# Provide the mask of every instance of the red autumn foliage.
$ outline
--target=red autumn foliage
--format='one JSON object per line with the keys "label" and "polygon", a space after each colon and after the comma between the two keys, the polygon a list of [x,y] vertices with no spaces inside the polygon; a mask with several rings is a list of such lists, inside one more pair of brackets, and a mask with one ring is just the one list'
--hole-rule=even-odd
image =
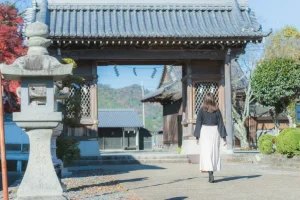
{"label": "red autumn foliage", "polygon": [[[13,5],[5,4],[0,4],[0,63],[12,64],[16,59],[26,53],[27,49],[23,44],[22,29],[23,24],[23,20],[22,16],[18,15],[18,11]],[[20,107],[20,99],[16,96],[17,92],[16,90],[21,84],[17,81],[12,81],[2,80],[3,87],[3,91],[5,96],[4,101],[4,112],[9,113],[19,111]]]}

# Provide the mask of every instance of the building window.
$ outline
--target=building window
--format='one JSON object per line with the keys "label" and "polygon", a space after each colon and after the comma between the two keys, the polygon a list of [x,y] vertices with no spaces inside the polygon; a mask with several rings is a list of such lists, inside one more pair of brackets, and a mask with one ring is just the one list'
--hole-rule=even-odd
{"label": "building window", "polygon": [[90,137],[91,135],[90,136],[90,132],[89,128],[85,127],[70,127],[66,130],[68,130],[67,135],[67,136],[72,137]]}
{"label": "building window", "polygon": [[219,87],[217,82],[210,82],[206,81],[208,82],[199,82],[195,83],[194,88],[195,88],[194,99],[194,113],[197,115],[200,108],[204,101],[204,98],[206,94],[211,93],[213,94],[216,100],[217,106],[219,103],[219,91],[218,89]]}

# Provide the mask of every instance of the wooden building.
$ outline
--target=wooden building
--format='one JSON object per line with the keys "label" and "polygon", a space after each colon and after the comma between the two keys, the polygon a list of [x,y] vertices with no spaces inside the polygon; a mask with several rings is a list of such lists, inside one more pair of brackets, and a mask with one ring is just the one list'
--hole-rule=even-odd
{"label": "wooden building", "polygon": [[182,127],[181,123],[182,119],[182,85],[181,81],[182,77],[182,66],[165,66],[162,75],[160,82],[158,86],[158,89],[144,96],[141,102],[158,102],[162,104],[163,108],[163,142],[164,148],[176,148],[181,145],[182,141]]}
{"label": "wooden building", "polygon": [[26,23],[39,21],[49,25],[52,44],[48,51],[54,56],[61,58],[73,58],[78,64],[78,68],[73,72],[86,78],[86,83],[82,88],[73,91],[83,93],[82,104],[82,115],[81,124],[88,129],[88,135],[97,135],[98,127],[97,88],[97,66],[131,64],[157,64],[182,66],[182,141],[182,153],[190,154],[196,148],[194,139],[192,135],[195,124],[195,117],[203,99],[203,90],[213,90],[225,119],[228,132],[228,149],[232,150],[233,136],[232,132],[231,91],[231,63],[241,54],[248,43],[259,43],[268,34],[263,32],[261,27],[257,22],[254,13],[249,7],[246,0],[160,0],[125,0],[100,0],[33,0],[33,5],[26,13]]}
{"label": "wooden building", "polygon": [[98,113],[98,117],[99,121],[98,128],[99,144],[100,150],[139,150],[139,144],[140,146],[139,137],[139,129],[143,127],[143,123],[142,123],[140,118],[137,113],[133,110],[129,109],[99,109]]}
{"label": "wooden building", "polygon": [[[165,66],[163,72],[159,85],[158,84],[158,89],[146,95],[141,101],[144,102],[158,102],[162,104],[163,108],[163,143],[165,148],[176,148],[182,145],[182,92],[182,86],[181,82],[182,78],[182,66]],[[244,94],[244,90],[247,86],[247,79],[244,74],[239,64],[235,61],[233,61],[231,66],[232,76],[232,82],[237,83],[232,85],[233,91],[237,94],[238,98],[243,99],[245,95]],[[208,92],[215,92],[215,96],[217,96],[216,91],[213,86],[206,84],[201,85],[202,89],[200,92],[203,98]],[[199,109],[200,104],[196,107]],[[194,99],[192,104],[195,104]]]}
{"label": "wooden building", "polygon": [[[256,103],[250,106],[250,113],[251,117],[245,121],[246,125],[249,129],[248,142],[249,140],[250,147],[257,148],[257,145],[259,137],[265,134],[277,135],[275,128],[274,120],[271,115],[270,112],[270,108],[264,107],[260,104]],[[289,122],[287,116],[283,114],[280,114],[277,120],[278,120],[279,125],[279,129],[282,130],[289,127]],[[238,147],[238,142],[237,145]]]}

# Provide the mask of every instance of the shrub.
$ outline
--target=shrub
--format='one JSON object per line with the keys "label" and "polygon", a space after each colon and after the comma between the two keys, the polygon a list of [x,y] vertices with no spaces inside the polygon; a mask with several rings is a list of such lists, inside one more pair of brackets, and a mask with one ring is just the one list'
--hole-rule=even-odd
{"label": "shrub", "polygon": [[265,134],[261,136],[258,141],[258,149],[262,152],[260,153],[266,154],[270,154],[274,152],[273,145],[276,141],[276,137],[268,134]]}
{"label": "shrub", "polygon": [[281,131],[277,138],[276,143],[277,150],[276,150],[278,153],[285,154],[289,157],[293,157],[295,155],[299,155],[300,153],[300,129],[296,128],[288,128],[282,131]]}
{"label": "shrub", "polygon": [[59,136],[57,139],[56,143],[57,145],[57,157],[63,161],[65,163],[63,164],[69,165],[73,163],[71,162],[75,159],[80,157],[80,149],[78,148],[79,142],[78,140],[70,138],[62,137],[64,136]]}

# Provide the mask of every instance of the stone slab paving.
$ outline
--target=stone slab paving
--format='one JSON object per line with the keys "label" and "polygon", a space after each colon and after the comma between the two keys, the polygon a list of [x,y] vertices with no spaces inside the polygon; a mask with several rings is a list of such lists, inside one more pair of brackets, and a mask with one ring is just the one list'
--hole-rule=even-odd
{"label": "stone slab paving", "polygon": [[208,179],[207,174],[201,174],[198,170],[198,165],[194,164],[158,164],[154,165],[132,165],[104,166],[100,167],[107,172],[111,172],[113,178],[126,188],[144,200],[179,200],[183,199],[206,200],[296,200],[300,199],[300,170],[291,170],[264,168],[254,165],[223,165],[223,170],[215,174],[216,183],[208,183]]}

